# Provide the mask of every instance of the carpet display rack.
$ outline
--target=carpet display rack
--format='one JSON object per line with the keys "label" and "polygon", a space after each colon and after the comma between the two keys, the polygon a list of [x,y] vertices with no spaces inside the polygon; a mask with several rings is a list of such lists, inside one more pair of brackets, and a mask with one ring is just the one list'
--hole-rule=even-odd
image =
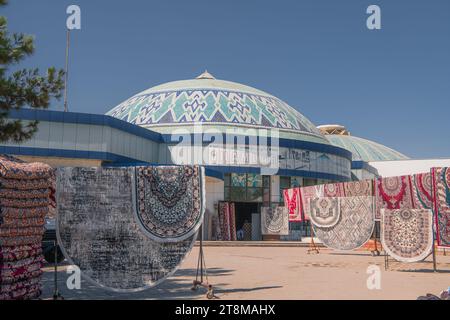
{"label": "carpet display rack", "polygon": [[209,283],[206,264],[205,261],[203,247],[203,228],[201,225],[199,231],[200,236],[199,243],[199,253],[197,263],[195,280],[194,278],[193,283],[193,287],[190,289],[193,291],[197,291],[199,287],[203,287],[207,289],[206,295],[207,299],[211,299],[215,298],[212,284]]}

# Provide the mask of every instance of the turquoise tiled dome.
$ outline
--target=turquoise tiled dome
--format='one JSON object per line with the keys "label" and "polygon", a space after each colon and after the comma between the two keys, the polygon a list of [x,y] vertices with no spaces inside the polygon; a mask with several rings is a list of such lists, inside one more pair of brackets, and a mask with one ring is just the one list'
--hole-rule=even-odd
{"label": "turquoise tiled dome", "polygon": [[375,161],[379,161],[400,160],[409,159],[408,157],[392,149],[378,143],[372,141],[357,137],[349,135],[326,135],[326,138],[334,145],[348,150],[352,153],[353,161],[363,161],[368,162]]}
{"label": "turquoise tiled dome", "polygon": [[205,127],[212,127],[222,130],[230,127],[242,129],[249,128],[279,128],[281,138],[299,139],[327,144],[329,143],[317,128],[303,115],[283,101],[267,93],[242,84],[216,79],[206,72],[195,79],[170,82],[156,86],[137,94],[109,111],[107,115],[162,133],[170,133],[176,128],[183,126],[188,129],[193,127],[193,124],[200,123]]}

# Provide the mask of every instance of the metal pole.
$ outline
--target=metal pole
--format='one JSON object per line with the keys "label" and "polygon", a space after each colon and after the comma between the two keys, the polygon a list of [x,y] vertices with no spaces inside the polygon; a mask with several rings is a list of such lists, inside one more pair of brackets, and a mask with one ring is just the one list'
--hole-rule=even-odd
{"label": "metal pole", "polygon": [[433,234],[433,248],[432,252],[433,262],[433,271],[436,272],[437,272],[437,268],[436,255],[436,248],[435,244],[434,233]]}
{"label": "metal pole", "polygon": [[[200,255],[199,256],[197,262],[196,275],[195,279],[193,283],[194,284],[193,289],[194,291],[196,288],[198,280],[199,268],[200,259]],[[200,254],[200,251],[199,253]]]}
{"label": "metal pole", "polygon": [[374,242],[375,247],[374,250],[376,254],[378,252],[377,241],[378,234],[378,230],[376,222],[375,223],[375,229],[374,236],[374,240],[375,244]]}
{"label": "metal pole", "polygon": [[386,271],[389,267],[389,257],[387,253],[385,251],[385,257],[384,255],[385,261],[385,269]]}
{"label": "metal pole", "polygon": [[380,239],[380,249],[382,249],[381,246],[381,223],[380,221],[378,225],[376,221],[375,222],[374,240],[375,242],[374,255],[379,256],[380,256],[381,253],[379,249],[378,251],[378,239]]}
{"label": "metal pole", "polygon": [[55,239],[54,244],[54,293],[53,297],[55,300],[58,299],[59,295],[59,293],[57,279],[57,242]]}
{"label": "metal pole", "polygon": [[203,248],[203,225],[201,225],[200,228],[200,273],[201,275],[200,280],[203,285],[203,282]]}
{"label": "metal pole", "polygon": [[68,84],[69,64],[69,59],[70,39],[70,31],[71,30],[67,29],[66,44],[66,53],[65,72],[65,80],[64,99],[64,112],[67,112],[68,110]]}

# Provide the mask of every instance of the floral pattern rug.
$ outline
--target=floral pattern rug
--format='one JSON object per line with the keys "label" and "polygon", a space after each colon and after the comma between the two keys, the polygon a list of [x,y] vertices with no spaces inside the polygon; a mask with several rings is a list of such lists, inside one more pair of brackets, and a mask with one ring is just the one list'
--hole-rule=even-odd
{"label": "floral pattern rug", "polygon": [[150,238],[156,241],[166,242],[173,241],[180,241],[190,237],[197,231],[203,221],[205,208],[204,203],[204,169],[198,166],[150,166],[148,167],[136,167],[136,213],[138,220],[144,231]]}
{"label": "floral pattern rug", "polygon": [[375,220],[381,220],[381,209],[414,209],[414,204],[412,192],[412,187],[411,176],[407,176],[403,176],[380,178],[375,181],[376,189],[375,193],[376,199],[376,205]]}
{"label": "floral pattern rug", "polygon": [[388,254],[397,260],[403,262],[411,262],[422,261],[431,253],[433,242],[432,214],[431,210],[421,209],[398,209],[396,210],[382,209],[381,232],[381,240],[383,248]]}

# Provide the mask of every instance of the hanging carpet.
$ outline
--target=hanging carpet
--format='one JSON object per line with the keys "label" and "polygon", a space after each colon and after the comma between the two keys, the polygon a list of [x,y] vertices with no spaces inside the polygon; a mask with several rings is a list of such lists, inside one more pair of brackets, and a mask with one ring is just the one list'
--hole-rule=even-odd
{"label": "hanging carpet", "polygon": [[302,221],[301,211],[300,196],[300,189],[298,188],[289,188],[291,189],[287,189],[283,190],[283,195],[285,207],[288,208],[289,217],[289,221],[294,222],[298,222]]}
{"label": "hanging carpet", "polygon": [[411,176],[403,176],[380,178],[375,180],[376,186],[376,208],[375,219],[380,221],[381,217],[381,209],[414,209],[414,204],[412,194],[412,189]]}
{"label": "hanging carpet", "polygon": [[203,181],[204,177],[203,168],[196,166],[150,166],[148,167],[136,167],[136,213],[144,232],[150,238],[156,241],[167,242],[175,242],[183,240],[192,236],[199,229],[204,217],[204,186]]}
{"label": "hanging carpet", "polygon": [[[192,247],[198,234],[188,230],[197,230],[197,226],[189,224],[190,227],[177,234],[185,235],[187,232],[191,232],[188,238],[177,242],[156,241],[149,237],[149,233],[144,231],[145,227],[136,216],[136,196],[133,192],[133,186],[136,182],[135,175],[135,168],[61,168],[57,174],[57,203],[58,207],[57,226],[57,236],[63,252],[68,260],[79,267],[85,277],[100,286],[116,291],[126,292],[142,290],[154,286],[173,274]],[[168,234],[165,230],[158,230],[154,235],[164,236]],[[173,217],[174,221],[180,221]]]}
{"label": "hanging carpet", "polygon": [[300,188],[301,206],[302,211],[304,220],[309,220],[310,212],[310,199],[313,198],[317,198],[324,197],[324,190],[323,185],[319,185],[315,186],[309,186]]}
{"label": "hanging carpet", "polygon": [[261,207],[261,233],[264,235],[289,235],[289,226],[288,209],[284,207],[274,207],[276,208],[268,207]]}
{"label": "hanging carpet", "polygon": [[434,193],[433,198],[434,199],[433,208],[435,217],[436,229],[436,237],[438,245],[441,246],[450,247],[450,168],[432,168],[433,188]]}
{"label": "hanging carpet", "polygon": [[432,209],[432,177],[431,172],[427,173],[423,173],[417,174],[412,175],[412,184],[414,204],[414,209]]}
{"label": "hanging carpet", "polygon": [[417,209],[399,209],[395,210],[383,209],[381,213],[382,214],[381,225],[381,240],[383,248],[387,253],[398,261],[407,262],[412,262],[421,261],[427,257],[431,252],[433,243],[432,214],[431,210]]}
{"label": "hanging carpet", "polygon": [[313,224],[318,227],[331,227],[335,225],[339,220],[340,211],[339,208],[339,198],[335,197],[323,197],[321,198],[311,198],[310,203],[310,219]]}
{"label": "hanging carpet", "polygon": [[343,184],[344,193],[344,196],[348,197],[359,196],[372,196],[374,195],[373,188],[373,180],[363,180],[359,181],[355,181],[345,182]]}
{"label": "hanging carpet", "polygon": [[332,183],[328,184],[324,184],[323,186],[324,192],[324,197],[343,197],[344,195],[343,183]]}
{"label": "hanging carpet", "polygon": [[339,220],[333,227],[323,228],[314,226],[314,234],[325,246],[337,250],[354,250],[364,245],[371,237],[374,227],[374,202],[373,197],[347,197],[339,199]]}

